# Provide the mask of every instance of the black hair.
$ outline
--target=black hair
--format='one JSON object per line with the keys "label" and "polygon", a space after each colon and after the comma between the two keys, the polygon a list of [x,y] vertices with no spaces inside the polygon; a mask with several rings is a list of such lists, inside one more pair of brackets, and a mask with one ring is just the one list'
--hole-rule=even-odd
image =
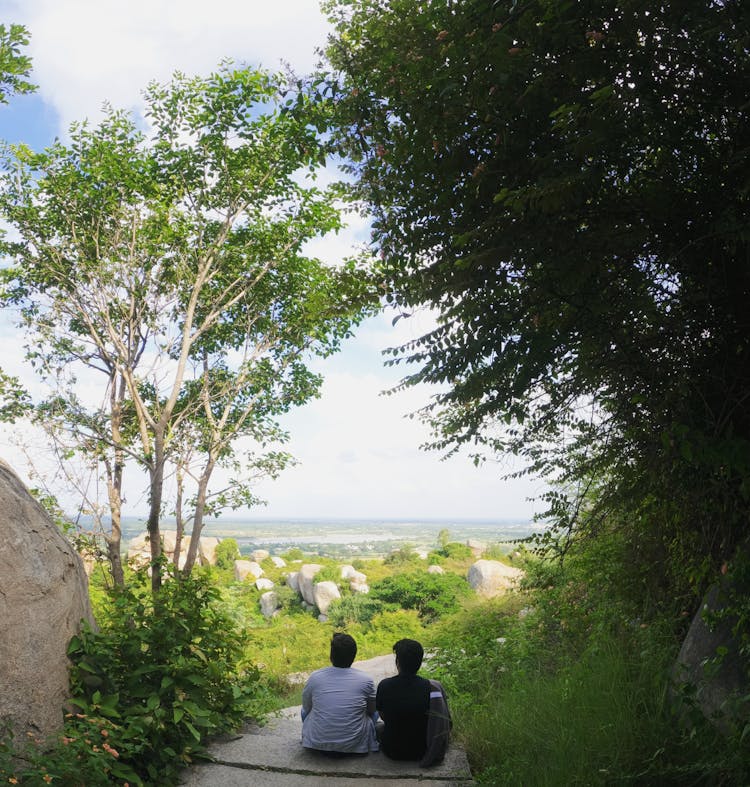
{"label": "black hair", "polygon": [[330,655],[330,659],[333,666],[347,668],[351,666],[356,656],[357,650],[357,646],[353,637],[347,634],[341,633],[334,633],[331,640]]}
{"label": "black hair", "polygon": [[421,666],[424,654],[423,646],[417,641],[410,639],[401,639],[394,644],[393,650],[398,661],[399,671],[405,674],[416,674]]}

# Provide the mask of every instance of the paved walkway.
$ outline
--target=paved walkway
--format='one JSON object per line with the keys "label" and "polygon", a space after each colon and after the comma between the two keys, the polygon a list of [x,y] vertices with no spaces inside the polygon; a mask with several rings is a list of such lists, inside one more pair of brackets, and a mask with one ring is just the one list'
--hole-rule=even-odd
{"label": "paved walkway", "polygon": [[[301,744],[301,723],[298,706],[285,709],[263,727],[251,726],[230,740],[215,743],[208,750],[214,762],[194,766],[185,772],[182,784],[186,787],[245,787],[250,784],[266,787],[361,787],[372,783],[379,787],[412,787],[421,781],[433,787],[456,787],[473,784],[465,752],[452,744],[442,765],[421,770],[416,763],[394,762],[380,753],[336,759],[304,749]],[[366,671],[376,681],[396,673],[393,655],[354,663],[354,667]]]}

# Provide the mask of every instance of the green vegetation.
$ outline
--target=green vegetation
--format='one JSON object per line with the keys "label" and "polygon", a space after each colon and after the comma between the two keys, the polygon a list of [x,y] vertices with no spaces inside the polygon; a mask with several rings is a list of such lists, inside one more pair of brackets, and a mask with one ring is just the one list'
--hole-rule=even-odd
{"label": "green vegetation", "polygon": [[17,24],[7,25],[0,23],[0,104],[7,104],[9,96],[32,92],[37,88],[27,80],[32,68],[31,59],[22,53],[22,48],[27,46],[29,42],[29,35],[27,30],[24,26]]}

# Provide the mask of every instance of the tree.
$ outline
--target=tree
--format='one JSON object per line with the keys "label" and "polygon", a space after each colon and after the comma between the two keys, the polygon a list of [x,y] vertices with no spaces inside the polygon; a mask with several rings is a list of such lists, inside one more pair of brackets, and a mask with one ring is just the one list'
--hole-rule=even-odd
{"label": "tree", "polygon": [[[40,154],[20,145],[7,149],[0,210],[21,237],[3,248],[15,264],[5,272],[6,302],[18,306],[29,340],[26,356],[55,391],[35,409],[40,421],[73,437],[75,452],[83,452],[106,480],[112,525],[108,546],[116,581],[123,581],[119,561],[123,477],[127,463],[135,461],[148,472],[148,524],[153,560],[159,558],[165,477],[170,466],[177,467],[181,517],[185,474],[193,478],[191,567],[210,494],[209,486],[216,466],[234,459],[237,442],[249,439],[261,447],[282,435],[274,419],[290,407],[317,395],[321,380],[305,366],[309,356],[331,354],[372,302],[369,285],[353,260],[334,269],[303,253],[305,243],[342,225],[333,194],[304,183],[304,170],[313,173],[326,162],[318,130],[326,125],[321,108],[309,101],[282,102],[283,82],[269,74],[226,66],[206,79],[178,75],[167,85],[152,84],[145,94],[150,135],[138,130],[134,119],[109,107],[100,125],[74,124],[69,145],[58,142]],[[259,453],[243,471],[234,496],[221,498],[230,505],[252,499],[246,488],[255,471],[278,472],[286,461],[283,453]],[[84,397],[74,375],[84,373],[96,396]],[[161,579],[155,570],[152,576],[155,590]]]}
{"label": "tree", "polygon": [[27,80],[32,68],[31,60],[27,55],[21,54],[21,48],[27,46],[29,42],[28,30],[23,25],[15,24],[7,25],[0,23],[0,104],[7,104],[10,95],[27,93],[35,91],[35,86]]}
{"label": "tree", "polygon": [[339,115],[339,146],[350,158],[356,196],[374,212],[373,235],[393,302],[406,312],[427,305],[440,313],[437,329],[394,352],[393,362],[414,365],[404,385],[425,381],[446,386],[425,411],[436,428],[435,446],[447,450],[463,444],[523,454],[535,469],[575,489],[550,493],[551,513],[567,528],[585,511],[593,527],[614,506],[628,511],[631,523],[648,521],[655,548],[707,560],[715,569],[747,534],[750,487],[750,275],[747,214],[749,24],[747,8],[736,2],[657,4],[634,2],[494,2],[331,0],[326,6],[335,29],[326,53],[334,74],[320,76],[310,88],[333,97]]}

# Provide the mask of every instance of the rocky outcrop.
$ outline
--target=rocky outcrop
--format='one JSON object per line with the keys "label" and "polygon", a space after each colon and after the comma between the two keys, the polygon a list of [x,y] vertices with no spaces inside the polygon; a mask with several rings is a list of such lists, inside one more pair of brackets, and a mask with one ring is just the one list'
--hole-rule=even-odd
{"label": "rocky outcrop", "polygon": [[255,585],[258,590],[264,591],[271,590],[274,586],[274,582],[269,579],[263,577],[256,580]]}
{"label": "rocky outcrop", "polygon": [[276,556],[271,556],[271,560],[276,568],[283,568],[287,566],[286,562],[283,558]]}
{"label": "rocky outcrop", "polygon": [[268,550],[262,549],[256,549],[251,552],[251,556],[253,561],[260,562],[270,556]]}
{"label": "rocky outcrop", "polygon": [[315,604],[313,591],[314,577],[323,567],[318,564],[305,564],[299,569],[298,577],[299,591],[304,601],[311,605]]}
{"label": "rocky outcrop", "polygon": [[498,561],[488,560],[479,560],[470,567],[468,574],[468,582],[477,594],[487,597],[499,595],[516,586],[523,574],[521,570],[504,564]]}
{"label": "rocky outcrop", "polygon": [[331,602],[341,597],[339,590],[335,582],[329,581],[322,581],[324,582],[314,583],[313,592],[314,603],[322,615],[326,615]]}
{"label": "rocky outcrop", "polygon": [[82,618],[93,622],[89,601],[87,579],[81,559],[38,503],[34,500],[15,473],[0,461],[0,626],[0,728],[11,727],[17,740],[25,738],[27,732],[39,737],[52,734],[62,725],[63,706],[68,696],[68,661],[66,653],[70,639],[79,631]]}

